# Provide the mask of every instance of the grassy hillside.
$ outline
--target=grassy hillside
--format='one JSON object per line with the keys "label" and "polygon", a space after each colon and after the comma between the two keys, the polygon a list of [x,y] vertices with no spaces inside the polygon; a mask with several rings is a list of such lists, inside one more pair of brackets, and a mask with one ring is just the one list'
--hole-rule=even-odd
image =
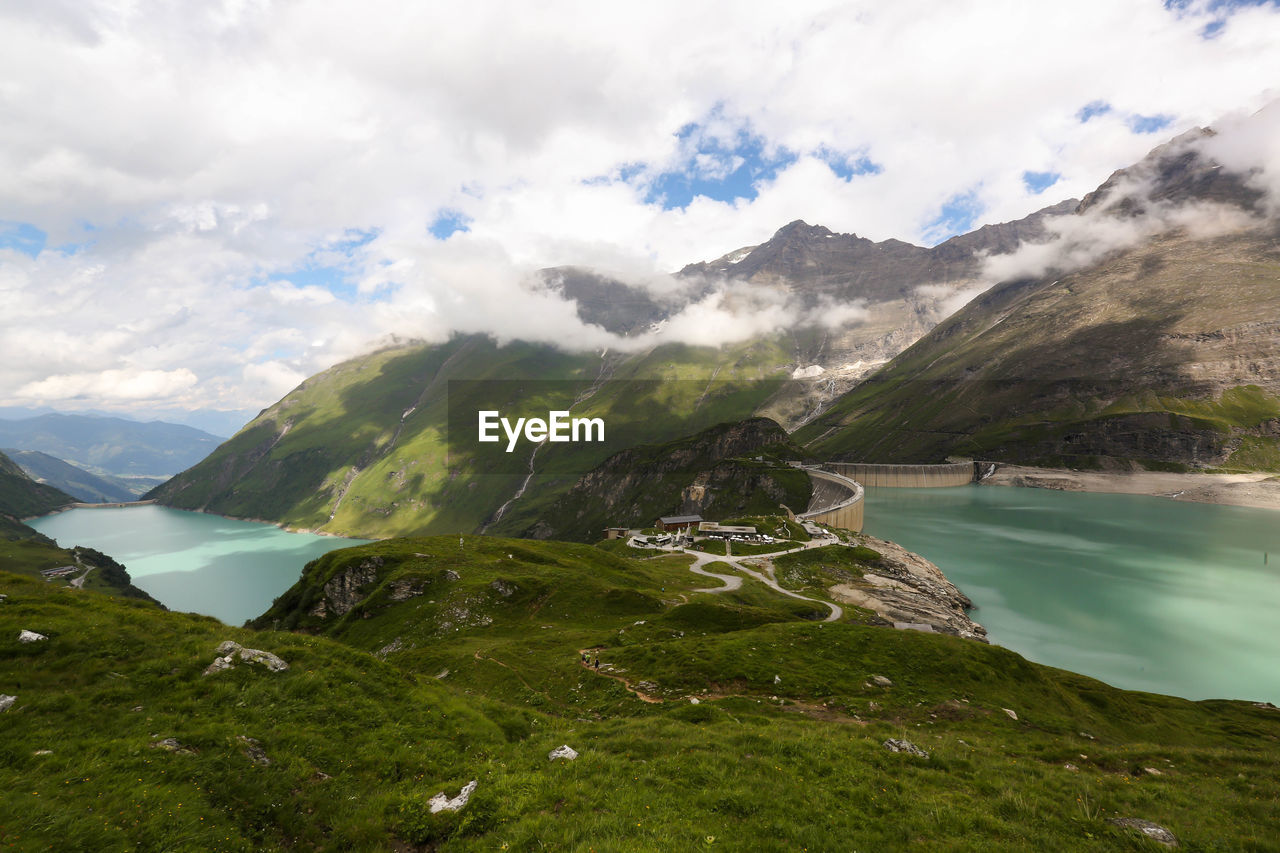
{"label": "grassy hillside", "polygon": [[[129,679],[80,678],[57,712],[40,708],[45,724],[97,696],[120,729],[97,745],[95,764],[40,772],[30,728],[12,741],[26,791],[10,805],[26,832],[39,823],[18,809],[81,809],[101,794],[111,803],[112,838],[173,839],[160,816],[182,804],[183,831],[200,842],[200,816],[217,823],[220,850],[264,845],[395,850],[401,842],[442,843],[441,849],[902,849],[1147,849],[1147,842],[1105,820],[1136,816],[1169,827],[1189,849],[1274,849],[1280,799],[1280,711],[1241,702],[1195,702],[1121,690],[966,640],[863,625],[864,612],[832,625],[813,621],[818,611],[750,583],[736,594],[697,593],[709,580],[689,573],[681,556],[635,561],[581,545],[470,537],[437,537],[376,543],[320,557],[261,621],[307,632],[227,630],[195,617],[154,615],[169,627],[151,626],[164,645],[143,655],[121,610],[108,627],[123,638],[95,664]],[[241,666],[228,685],[197,675],[224,636],[281,654],[295,665],[275,676]],[[470,778],[479,781],[473,811],[436,823],[421,815],[421,802],[439,789],[453,794]],[[193,756],[138,749],[156,734],[200,748]],[[929,751],[929,759],[886,752],[883,741],[902,737]],[[255,737],[274,763],[255,767],[236,738]],[[547,752],[565,742],[582,754],[576,762],[548,762]],[[96,784],[104,774],[117,768],[118,794]],[[600,658],[602,670],[581,667],[580,648]],[[323,597],[327,616],[313,615]]]}
{"label": "grassy hillside", "polygon": [[1007,283],[983,295],[907,350],[795,436],[815,454],[854,461],[937,462],[952,455],[1071,467],[1120,467],[1136,465],[1159,469],[1280,470],[1280,285],[1280,252],[1271,231],[1247,231],[1203,240],[1172,233],[1061,279]]}
{"label": "grassy hillside", "polygon": [[9,457],[0,452],[0,514],[16,520],[45,514],[74,502],[74,498],[51,486],[35,482]]}
{"label": "grassy hillside", "polygon": [[616,454],[580,478],[571,488],[553,501],[532,500],[518,504],[501,522],[490,527],[493,532],[514,532],[524,536],[585,541],[599,540],[605,526],[649,527],[662,515],[698,514],[713,520],[747,513],[776,514],[781,503],[801,513],[808,505],[813,488],[806,473],[785,464],[805,455],[773,420],[757,418],[730,424],[721,424],[671,442],[636,446]]}
{"label": "grassy hillside", "polygon": [[458,337],[447,343],[390,349],[341,364],[311,379],[261,415],[204,461],[149,494],[167,505],[283,522],[297,527],[370,537],[478,529],[518,492],[529,471],[531,448],[526,442],[510,455],[497,445],[476,445],[474,413],[479,408],[495,408],[513,416],[544,416],[551,409],[572,409],[574,416],[606,419],[606,443],[550,444],[538,449],[524,499],[529,502],[562,492],[612,453],[635,444],[668,440],[719,423],[747,418],[782,388],[788,358],[775,340],[725,350],[672,346],[634,355],[565,354],[552,348],[516,342],[500,347],[487,337]]}
{"label": "grassy hillside", "polygon": [[136,494],[124,487],[122,478],[105,479],[46,453],[36,451],[7,449],[3,451],[32,478],[62,491],[78,501],[87,502],[115,502],[136,500]]}

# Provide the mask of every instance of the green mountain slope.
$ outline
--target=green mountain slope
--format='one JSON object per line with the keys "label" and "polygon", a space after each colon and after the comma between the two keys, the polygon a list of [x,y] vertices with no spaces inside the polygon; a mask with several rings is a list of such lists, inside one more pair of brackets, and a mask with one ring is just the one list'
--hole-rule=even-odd
{"label": "green mountain slope", "polygon": [[658,445],[642,445],[622,451],[583,476],[572,488],[554,501],[519,505],[493,532],[508,530],[530,537],[593,541],[600,539],[604,528],[610,526],[649,527],[662,515],[698,514],[710,519],[725,519],[737,516],[777,514],[780,503],[803,513],[813,490],[807,474],[785,464],[804,455],[773,420],[756,418],[736,423],[718,425],[693,435]]}
{"label": "green mountain slope", "polygon": [[123,487],[118,479],[114,481],[98,476],[46,453],[34,451],[7,449],[3,451],[32,478],[61,490],[79,501],[91,503],[130,501],[136,499],[136,494]]}
{"label": "green mountain slope", "polygon": [[[482,336],[469,336],[440,345],[419,345],[387,350],[347,362],[313,378],[266,411],[204,461],[148,494],[166,505],[283,522],[298,527],[372,537],[413,533],[474,530],[499,515],[499,510],[525,486],[523,501],[567,489],[579,476],[624,447],[686,435],[713,424],[749,417],[783,390],[789,362],[775,339],[723,350],[669,346],[633,355],[566,354],[551,347],[514,342],[502,347]],[[503,444],[477,445],[474,411],[491,407],[512,415],[546,417],[548,411],[571,409],[576,417],[602,417],[607,425],[605,443],[546,444],[533,453],[527,442],[508,455]]]}
{"label": "green mountain slope", "polygon": [[[448,689],[522,711],[508,722],[508,745],[484,750],[491,784],[502,793],[491,828],[460,827],[443,849],[550,846],[659,850],[711,845],[735,850],[840,849],[1140,849],[1143,842],[1105,819],[1138,816],[1171,828],[1188,848],[1267,849],[1280,786],[1280,712],[1242,702],[1193,702],[1111,688],[1088,678],[1030,663],[1006,650],[952,637],[872,627],[861,610],[834,624],[818,623],[819,610],[750,582],[735,593],[699,593],[708,580],[687,571],[687,558],[627,559],[586,546],[467,536],[388,541],[331,553],[307,566],[302,578],[258,623],[335,639]],[[887,738],[905,738],[931,753],[928,759],[890,754],[882,745]],[[573,764],[549,764],[546,752],[564,742],[582,754]],[[810,593],[836,580],[814,567]],[[579,663],[584,648],[601,669]]]}
{"label": "green mountain slope", "polygon": [[1051,281],[1014,282],[992,290],[949,319],[796,435],[814,453],[831,458],[926,463],[957,455],[1041,464],[1091,467],[1134,463],[1157,467],[1215,467],[1244,470],[1280,470],[1280,335],[1280,250],[1274,232],[1254,232],[1207,239],[1170,235],[1126,252],[1095,267]]}
{"label": "green mountain slope", "polygon": [[0,452],[0,515],[18,519],[46,514],[74,502],[74,498],[51,486],[35,482],[9,457]]}
{"label": "green mountain slope", "polygon": [[[1065,467],[1145,467],[1173,469],[1280,470],[1280,223],[1257,216],[1258,192],[1202,154],[1196,145],[1205,135],[1192,133],[1158,149],[1132,169],[1117,174],[1082,203],[1078,216],[1121,233],[1154,206],[1166,211],[1167,228],[1073,272],[1006,282],[979,296],[796,434],[811,452],[830,458],[892,462],[932,462],[954,455]],[[1212,202],[1216,225],[1205,231],[1205,206]],[[1198,218],[1200,227],[1178,226]]]}

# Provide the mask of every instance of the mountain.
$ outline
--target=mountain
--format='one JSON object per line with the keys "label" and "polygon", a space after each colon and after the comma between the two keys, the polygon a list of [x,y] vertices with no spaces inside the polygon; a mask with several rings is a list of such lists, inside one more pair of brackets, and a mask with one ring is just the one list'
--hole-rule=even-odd
{"label": "mountain", "polygon": [[583,476],[563,495],[546,507],[525,506],[512,513],[503,529],[518,529],[524,523],[531,525],[520,533],[531,538],[594,541],[601,539],[604,527],[650,527],[660,516],[698,514],[710,519],[777,514],[781,503],[803,513],[813,492],[807,474],[786,464],[787,460],[803,458],[803,452],[791,444],[786,432],[775,422],[766,418],[753,418],[741,422],[717,425],[693,435],[662,444],[641,445],[617,453]]}
{"label": "mountain", "polygon": [[[663,326],[673,315],[714,291],[733,302],[785,304],[794,327],[723,347],[665,344],[625,351],[575,353],[517,341],[501,346],[484,336],[459,336],[442,344],[410,344],[355,358],[309,379],[197,464],[148,494],[166,505],[284,523],[294,527],[370,537],[479,530],[512,534],[533,528],[550,503],[610,455],[637,445],[667,442],[719,424],[762,415],[794,430],[876,364],[907,346],[944,316],[947,300],[976,281],[982,267],[978,255],[1042,233],[1042,222],[1057,206],[1015,223],[985,227],[929,250],[892,240],[878,243],[799,222],[783,227],[767,242],[722,261],[688,266],[676,276],[684,289],[659,298],[643,286],[572,266],[546,270],[532,286],[548,289],[573,302],[581,318],[634,339]],[[531,455],[465,443],[479,409],[515,410],[522,416],[542,416],[556,407],[607,421],[607,442],[589,445],[546,445]]]}
{"label": "mountain", "polygon": [[0,421],[0,446],[43,452],[94,473],[130,477],[169,476],[196,463],[217,447],[221,440],[217,437],[191,427],[157,421],[142,423],[119,418],[80,415],[47,414],[34,417]]}
{"label": "mountain", "polygon": [[0,452],[0,515],[18,519],[43,515],[75,502],[74,498],[52,486],[35,482],[14,461]]}
{"label": "mountain", "polygon": [[37,451],[7,449],[3,451],[33,479],[59,489],[81,502],[96,503],[106,503],[136,500],[138,493],[124,488],[120,479],[113,480],[97,476],[48,454]]}
{"label": "mountain", "polygon": [[1225,170],[1202,145],[1213,133],[1197,130],[1158,148],[1134,167],[1117,173],[1081,203],[1064,227],[1092,235],[1133,232],[1140,237],[1073,268],[1007,280],[981,295],[834,404],[795,436],[812,452],[830,458],[895,462],[939,461],[950,455],[1068,467],[1258,470],[1280,469],[1280,223],[1261,215],[1260,194],[1246,178]]}
{"label": "mountain", "polygon": [[[305,382],[199,464],[148,494],[164,504],[243,517],[269,519],[304,528],[377,536],[477,530],[487,524],[497,530],[516,497],[529,502],[561,492],[609,456],[630,446],[684,436],[715,424],[743,420],[766,406],[787,384],[788,359],[774,339],[719,349],[667,345],[637,353],[567,353],[548,346],[514,342],[501,347],[485,336],[459,336],[444,344],[401,346],[343,363]],[[544,419],[551,410],[572,410],[574,417],[600,417],[606,422],[604,441],[521,446],[509,454],[504,443],[477,443],[477,412],[484,410]]]}

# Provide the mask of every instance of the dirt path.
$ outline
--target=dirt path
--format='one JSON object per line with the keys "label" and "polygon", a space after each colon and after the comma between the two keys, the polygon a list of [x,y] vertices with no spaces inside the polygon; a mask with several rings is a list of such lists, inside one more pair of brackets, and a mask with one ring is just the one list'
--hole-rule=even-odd
{"label": "dirt path", "polygon": [[[590,662],[599,651],[598,649],[580,649],[579,653],[581,666],[591,672],[618,681],[630,692],[646,703],[657,704],[664,702],[663,698],[654,696],[643,691],[635,686],[621,675],[613,672],[613,664],[603,664],[604,668],[596,667]],[[585,655],[587,659],[582,659]]]}

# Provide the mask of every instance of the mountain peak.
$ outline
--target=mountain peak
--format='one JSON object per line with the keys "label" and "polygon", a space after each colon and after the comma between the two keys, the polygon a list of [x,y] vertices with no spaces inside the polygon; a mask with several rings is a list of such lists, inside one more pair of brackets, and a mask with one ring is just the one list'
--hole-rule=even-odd
{"label": "mountain peak", "polygon": [[772,240],[787,239],[810,239],[835,236],[831,230],[822,225],[810,225],[803,220],[797,219],[780,228],[773,236]]}

